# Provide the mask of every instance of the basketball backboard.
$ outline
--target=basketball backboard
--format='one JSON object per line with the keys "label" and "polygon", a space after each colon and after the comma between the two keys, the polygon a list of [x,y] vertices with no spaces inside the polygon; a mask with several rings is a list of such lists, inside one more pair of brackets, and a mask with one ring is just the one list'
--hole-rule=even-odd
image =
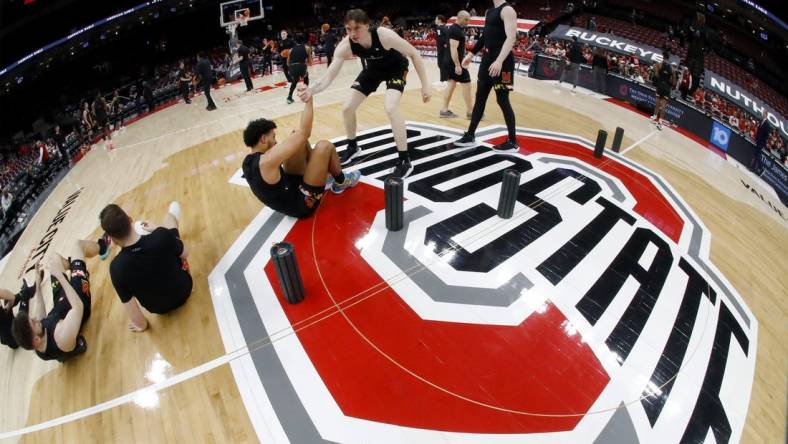
{"label": "basketball backboard", "polygon": [[247,21],[258,20],[264,18],[264,13],[262,0],[234,0],[220,3],[220,25],[224,27],[239,23],[242,16]]}

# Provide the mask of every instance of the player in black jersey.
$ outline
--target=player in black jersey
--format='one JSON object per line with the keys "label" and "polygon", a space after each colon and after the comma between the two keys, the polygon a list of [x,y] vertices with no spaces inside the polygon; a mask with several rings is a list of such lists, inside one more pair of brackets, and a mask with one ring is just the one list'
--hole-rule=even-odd
{"label": "player in black jersey", "polygon": [[656,126],[658,130],[662,130],[662,123],[672,87],[675,83],[675,78],[674,73],[670,65],[669,59],[670,53],[665,49],[662,56],[663,60],[654,66],[655,72],[654,83],[656,87],[656,103],[654,115],[650,118]]}
{"label": "player in black jersey", "polygon": [[516,152],[520,149],[517,145],[515,127],[515,116],[509,98],[509,94],[512,88],[514,72],[514,58],[512,50],[516,39],[517,25],[517,17],[514,8],[503,0],[493,0],[494,7],[487,10],[485,18],[485,25],[483,33],[472,50],[466,56],[462,64],[466,68],[470,63],[473,56],[484,48],[486,52],[482,57],[479,69],[477,91],[471,120],[468,130],[461,138],[454,142],[455,146],[466,147],[476,146],[475,132],[484,113],[487,99],[491,90],[495,90],[497,101],[503,113],[508,132],[508,140],[494,147],[497,152]]}
{"label": "player in black jersey", "polygon": [[332,178],[331,189],[333,193],[339,194],[356,185],[360,178],[360,171],[343,173],[334,145],[329,141],[321,140],[312,148],[308,141],[312,131],[313,115],[313,104],[311,98],[306,103],[298,129],[292,132],[289,137],[281,142],[276,141],[276,123],[266,119],[250,121],[243,134],[244,144],[252,149],[252,153],[246,156],[242,165],[243,174],[255,196],[269,208],[293,217],[302,218],[310,216],[317,208],[323,196],[328,176]]}
{"label": "player in black jersey", "polygon": [[293,94],[299,82],[303,82],[305,85],[309,85],[309,80],[308,65],[311,65],[312,55],[312,48],[305,43],[305,37],[302,33],[295,37],[296,44],[289,52],[286,62],[288,66],[291,84],[288,96],[286,100],[288,104],[294,103]]}
{"label": "player in black jersey", "polygon": [[362,61],[363,70],[352,85],[350,96],[343,105],[344,120],[349,142],[341,157],[341,165],[349,165],[360,153],[356,141],[356,111],[362,102],[384,82],[387,89],[385,97],[385,108],[390,120],[393,134],[399,156],[399,161],[392,171],[392,176],[403,178],[408,176],[413,170],[408,152],[405,122],[400,110],[400,101],[405,87],[408,70],[408,57],[412,60],[421,82],[422,102],[430,101],[431,92],[423,61],[418,51],[395,32],[386,28],[370,28],[369,18],[365,12],[359,9],[354,9],[347,12],[345,18],[345,26],[348,35],[342,40],[335,51],[334,58],[325,76],[315,82],[298,96],[304,101],[308,101],[311,97],[327,88],[338,74],[345,60],[357,55]]}
{"label": "player in black jersey", "polygon": [[445,64],[448,56],[448,38],[447,33],[448,29],[444,15],[439,15],[435,17],[436,33],[437,64],[438,64],[441,82],[446,82],[448,79],[448,72]]}
{"label": "player in black jersey", "polygon": [[443,108],[439,112],[439,117],[450,118],[458,117],[449,108],[452,96],[458,83],[460,84],[464,101],[466,106],[466,117],[471,119],[472,115],[471,89],[470,84],[471,81],[469,72],[467,68],[463,68],[461,62],[464,58],[466,37],[465,36],[465,28],[470,18],[470,14],[466,11],[462,10],[457,15],[456,22],[447,28],[448,50],[448,54],[444,62],[444,67],[448,74],[448,84],[444,96]]}
{"label": "player in black jersey", "polygon": [[[82,327],[91,315],[91,301],[89,277],[84,258],[99,255],[102,249],[101,243],[79,240],[74,244],[68,261],[56,253],[51,255],[47,268],[51,275],[53,303],[53,309],[46,314],[42,293],[43,270],[40,264],[36,266],[35,279],[35,292],[27,307],[22,305],[12,324],[13,337],[22,348],[34,350],[42,360],[56,360],[64,362],[86,351],[87,344],[83,336],[79,334]],[[102,248],[108,248],[106,242]]]}

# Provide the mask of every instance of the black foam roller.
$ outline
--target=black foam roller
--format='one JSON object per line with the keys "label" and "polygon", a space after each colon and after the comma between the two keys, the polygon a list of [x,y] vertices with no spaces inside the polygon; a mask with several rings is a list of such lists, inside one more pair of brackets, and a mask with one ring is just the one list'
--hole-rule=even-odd
{"label": "black foam roller", "polygon": [[517,171],[512,169],[508,169],[503,172],[503,177],[497,212],[498,216],[505,219],[511,218],[513,214],[518,194],[520,182],[520,173]]}
{"label": "black foam roller", "polygon": [[594,156],[600,159],[603,155],[607,137],[607,131],[599,129],[599,130],[594,151]]}
{"label": "black foam roller", "polygon": [[401,178],[387,178],[384,184],[386,228],[391,231],[399,231],[403,226],[403,216],[404,184]]}
{"label": "black foam roller", "polygon": [[617,127],[615,131],[614,138],[612,144],[612,150],[617,153],[620,151],[621,144],[623,139],[624,131],[624,129],[620,127]]}
{"label": "black foam roller", "polygon": [[281,242],[272,246],[270,251],[272,260],[280,285],[282,292],[289,303],[294,304],[301,302],[305,297],[303,285],[295,254],[293,245],[287,242]]}

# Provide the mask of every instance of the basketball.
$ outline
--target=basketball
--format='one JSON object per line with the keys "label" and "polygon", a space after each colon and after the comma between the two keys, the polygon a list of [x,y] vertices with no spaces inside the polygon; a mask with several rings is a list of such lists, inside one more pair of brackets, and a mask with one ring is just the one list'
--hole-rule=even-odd
{"label": "basketball", "polygon": [[290,49],[285,49],[281,51],[281,57],[285,58],[289,57],[290,53]]}
{"label": "basketball", "polygon": [[224,78],[219,78],[217,82],[219,86],[223,86],[225,83],[226,82]]}
{"label": "basketball", "polygon": [[323,32],[328,32],[330,29],[330,25],[328,23],[324,23],[321,28]]}

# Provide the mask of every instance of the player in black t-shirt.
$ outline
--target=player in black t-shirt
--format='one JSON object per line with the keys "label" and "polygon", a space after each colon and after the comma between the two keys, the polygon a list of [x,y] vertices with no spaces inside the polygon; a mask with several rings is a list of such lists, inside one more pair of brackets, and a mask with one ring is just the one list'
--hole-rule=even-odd
{"label": "player in black t-shirt", "polygon": [[463,67],[467,67],[470,63],[474,54],[486,49],[479,66],[477,91],[470,124],[465,134],[453,144],[460,147],[476,147],[475,132],[484,114],[487,99],[490,93],[494,88],[496,94],[497,102],[504,116],[508,132],[508,140],[492,148],[499,152],[515,152],[519,151],[516,138],[515,116],[509,98],[509,94],[512,88],[514,76],[514,58],[512,50],[516,39],[517,27],[517,16],[513,7],[503,0],[493,0],[494,7],[487,10],[485,18],[485,25],[483,33],[472,50],[466,56],[462,63]]}
{"label": "player in black t-shirt", "polygon": [[437,15],[434,21],[436,28],[436,37],[437,63],[439,70],[440,82],[446,82],[448,79],[448,72],[446,66],[446,60],[448,56],[448,37],[447,35],[448,29],[444,15]]}
{"label": "player in black t-shirt", "polygon": [[655,124],[658,130],[662,130],[662,124],[670,96],[672,88],[676,81],[675,74],[671,68],[669,59],[670,55],[669,51],[663,49],[663,60],[654,66],[655,71],[654,82],[656,89],[656,102],[654,114],[651,118],[653,124]]}
{"label": "player in black t-shirt", "polygon": [[195,70],[197,78],[198,87],[202,89],[207,100],[207,105],[206,110],[211,111],[215,110],[216,106],[210,94],[211,87],[214,80],[213,68],[203,52],[201,52],[196,55],[198,61]]}
{"label": "player in black t-shirt", "polygon": [[176,74],[178,81],[179,86],[179,90],[183,99],[186,104],[191,104],[191,101],[189,97],[189,86],[192,79],[191,76],[185,67],[185,64],[182,60],[179,64],[179,68]]}
{"label": "player in black t-shirt", "polygon": [[281,142],[276,141],[276,123],[266,119],[259,119],[250,122],[243,133],[244,144],[252,149],[252,153],[246,156],[242,165],[243,174],[255,196],[266,205],[274,210],[293,217],[302,218],[310,216],[317,208],[323,196],[328,176],[332,178],[331,190],[338,195],[357,184],[360,177],[360,171],[343,173],[334,145],[330,141],[320,140],[312,149],[308,141],[311,134],[313,119],[313,104],[310,98],[306,103],[298,129],[292,132],[290,136]]}
{"label": "player in black t-shirt", "polygon": [[341,158],[341,165],[348,165],[361,153],[356,142],[356,111],[367,96],[377,90],[380,84],[385,82],[387,88],[384,101],[384,106],[389,118],[399,157],[399,161],[390,175],[405,179],[413,170],[408,151],[405,121],[400,111],[400,103],[405,86],[408,69],[408,57],[412,61],[420,79],[422,100],[426,103],[431,98],[431,89],[422,58],[415,48],[392,30],[382,27],[370,29],[370,20],[366,13],[358,8],[347,12],[345,18],[345,26],[348,35],[339,44],[334,55],[334,59],[325,76],[303,91],[300,97],[304,102],[328,87],[339,73],[343,63],[354,55],[358,56],[362,61],[364,68],[351,86],[351,93],[343,106],[343,115],[349,143]]}
{"label": "player in black t-shirt", "polygon": [[448,84],[445,91],[443,107],[439,113],[439,117],[449,118],[458,117],[449,108],[450,102],[457,84],[460,84],[464,101],[466,106],[466,117],[471,119],[472,109],[470,82],[470,75],[467,69],[463,67],[461,62],[464,58],[465,52],[465,44],[466,40],[465,29],[470,18],[470,14],[465,10],[458,12],[456,22],[447,28],[447,32],[448,46],[447,55],[444,62],[444,66],[447,72]]}
{"label": "player in black t-shirt", "polygon": [[326,54],[327,58],[327,66],[331,65],[333,59],[333,55],[336,48],[337,42],[337,37],[335,33],[331,30],[330,26],[326,22],[322,27],[323,49]]}
{"label": "player in black t-shirt", "polygon": [[81,240],[75,242],[68,260],[57,254],[51,255],[47,265],[52,286],[53,308],[46,314],[42,293],[43,268],[40,263],[35,268],[35,292],[29,302],[21,301],[19,311],[13,321],[12,332],[15,340],[23,349],[34,350],[42,360],[56,360],[63,362],[87,351],[87,343],[79,331],[91,315],[91,300],[89,276],[84,258],[98,255],[109,247],[105,240],[98,242]]}
{"label": "player in black t-shirt", "polygon": [[292,38],[289,38],[286,30],[281,30],[280,35],[281,39],[278,46],[278,50],[282,59],[282,69],[286,79],[289,82],[291,82],[291,78],[289,72],[289,68],[286,62],[287,56],[281,56],[283,53],[288,54],[290,49],[291,49],[296,45]]}
{"label": "player in black t-shirt", "polygon": [[296,45],[290,51],[287,58],[286,63],[288,67],[291,82],[289,93],[286,100],[288,104],[294,103],[293,94],[300,81],[309,86],[309,77],[308,66],[311,65],[312,53],[312,48],[305,44],[305,38],[303,34],[296,35]]}
{"label": "player in black t-shirt", "polygon": [[247,92],[253,90],[253,84],[250,76],[249,67],[249,55],[250,51],[248,47],[246,47],[240,39],[236,41],[236,59],[240,69],[241,74],[244,80]]}
{"label": "player in black t-shirt", "polygon": [[121,250],[110,265],[110,276],[114,287],[129,316],[129,329],[134,332],[144,331],[148,326],[147,320],[140,309],[140,305],[151,313],[165,314],[183,305],[189,298],[192,288],[192,281],[187,260],[188,251],[181,239],[178,228],[182,210],[177,202],[172,202],[160,228],[148,221],[136,222],[133,228],[131,219],[122,208],[114,204],[107,205],[100,213],[101,226],[113,241],[120,246]]}
{"label": "player in black t-shirt", "polygon": [[273,74],[272,60],[273,50],[273,41],[266,38],[263,38],[261,51],[262,55],[262,71],[263,75],[267,74]]}
{"label": "player in black t-shirt", "polygon": [[99,91],[92,105],[93,115],[95,116],[96,128],[101,135],[103,141],[104,139],[108,149],[112,148],[111,140],[112,138],[108,123],[109,107],[107,103]]}

